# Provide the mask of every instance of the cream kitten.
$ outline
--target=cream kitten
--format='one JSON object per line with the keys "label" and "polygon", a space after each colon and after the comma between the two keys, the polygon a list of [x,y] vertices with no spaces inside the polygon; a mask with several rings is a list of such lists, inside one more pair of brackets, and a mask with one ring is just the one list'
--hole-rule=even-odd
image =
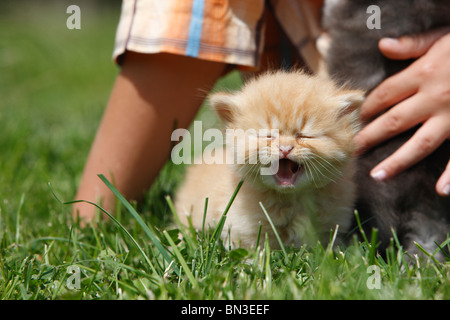
{"label": "cream kitten", "polygon": [[[240,180],[244,182],[228,213],[222,236],[226,239],[230,235],[233,245],[255,246],[261,224],[261,244],[268,232],[271,247],[279,247],[270,225],[259,203],[263,204],[275,226],[284,244],[296,246],[315,243],[318,239],[325,244],[337,224],[341,233],[347,231],[353,214],[355,187],[352,181],[354,169],[352,154],[354,150],[352,139],[359,128],[358,109],[363,100],[363,93],[359,91],[340,90],[328,80],[308,75],[302,72],[279,72],[265,74],[248,82],[241,91],[234,93],[215,93],[210,98],[210,102],[230,132],[237,133],[235,137],[244,138],[245,144],[244,155],[246,163],[240,163],[235,156],[234,163],[222,164],[201,164],[189,166],[185,182],[178,191],[175,206],[181,220],[187,224],[189,215],[195,228],[202,229],[205,198],[208,197],[206,224],[212,226],[219,221]],[[227,138],[226,149],[235,155],[239,144]],[[270,168],[279,169],[270,173]],[[257,158],[256,163],[249,160]]]}

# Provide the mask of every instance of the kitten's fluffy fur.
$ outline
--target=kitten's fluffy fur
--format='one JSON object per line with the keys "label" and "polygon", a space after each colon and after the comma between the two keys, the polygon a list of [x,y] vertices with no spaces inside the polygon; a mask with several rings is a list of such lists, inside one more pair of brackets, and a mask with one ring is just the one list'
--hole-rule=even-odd
{"label": "kitten's fluffy fur", "polygon": [[[379,39],[383,37],[397,37],[408,34],[417,34],[438,26],[450,24],[450,0],[401,0],[397,1],[387,0],[327,0],[325,4],[323,19],[330,41],[325,57],[330,75],[341,84],[346,84],[352,87],[370,91],[383,80],[409,65],[412,61],[389,60],[382,55],[377,46]],[[370,170],[392,153],[412,136],[416,129],[412,129],[374,148],[358,159],[356,179],[358,190],[357,208],[365,224],[366,232],[370,233],[374,226],[379,230],[380,252],[383,253],[392,236],[391,228],[395,231],[405,249],[411,253],[418,252],[414,240],[431,252],[436,249],[435,241],[439,244],[445,239],[446,234],[450,232],[450,199],[440,197],[435,193],[434,185],[444,170],[450,155],[450,143],[447,139],[432,155],[398,176],[385,182],[377,182],[369,177]],[[381,29],[368,29],[365,22],[369,16],[366,12],[368,5],[378,5],[381,10]]]}
{"label": "kitten's fluffy fur", "polygon": [[[269,235],[270,246],[277,247],[278,243],[259,203],[263,204],[270,216],[285,245],[296,245],[309,244],[319,240],[326,244],[332,230],[339,224],[339,231],[344,232],[348,229],[353,214],[354,186],[352,180],[354,168],[352,155],[354,148],[352,140],[359,127],[358,108],[363,100],[362,92],[338,90],[332,82],[300,72],[278,72],[263,75],[248,82],[241,91],[234,93],[215,93],[209,100],[228,129],[256,130],[263,129],[279,129],[279,137],[258,136],[258,147],[246,145],[246,164],[202,164],[189,166],[185,182],[177,192],[176,209],[185,224],[189,215],[195,228],[202,229],[205,198],[209,198],[206,225],[212,226],[218,222],[240,180],[244,178],[244,183],[228,213],[223,237],[230,235],[233,245],[256,246],[258,231],[261,224],[261,243],[265,238],[265,232]],[[263,164],[248,164],[249,156],[258,152],[274,159],[279,160],[279,172],[275,175],[261,175],[259,170]]]}

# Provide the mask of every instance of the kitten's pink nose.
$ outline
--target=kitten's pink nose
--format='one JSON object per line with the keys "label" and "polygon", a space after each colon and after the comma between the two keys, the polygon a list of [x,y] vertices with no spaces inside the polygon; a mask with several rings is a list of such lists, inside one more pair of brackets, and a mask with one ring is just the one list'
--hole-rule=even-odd
{"label": "kitten's pink nose", "polygon": [[291,145],[280,145],[279,149],[283,156],[284,157],[288,157],[286,156],[290,153],[293,148],[293,146]]}

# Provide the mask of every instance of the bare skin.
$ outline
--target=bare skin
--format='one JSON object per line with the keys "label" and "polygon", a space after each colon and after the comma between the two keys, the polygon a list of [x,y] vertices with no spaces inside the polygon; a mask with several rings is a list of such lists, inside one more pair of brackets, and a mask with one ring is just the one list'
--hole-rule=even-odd
{"label": "bare skin", "polygon": [[[170,154],[171,142],[170,137],[176,122],[178,127],[185,128],[191,123],[205,96],[198,89],[208,91],[216,81],[226,71],[226,64],[161,53],[151,55],[128,52],[121,71],[118,76],[87,161],[79,188],[75,199],[102,203],[102,207],[109,211],[114,210],[114,196],[98,177],[98,174],[104,174],[109,180],[113,180],[120,193],[129,199],[139,200],[154,180]],[[95,207],[85,203],[78,203],[73,206],[74,214],[87,221],[91,220],[95,214]]]}
{"label": "bare skin", "polygon": [[[357,136],[355,140],[356,144],[363,150],[371,147],[418,124],[423,124],[413,137],[389,157],[372,169],[371,174],[374,179],[383,180],[391,178],[421,160],[440,146],[446,139],[450,139],[450,27],[437,29],[414,37],[407,36],[397,39],[382,39],[379,43],[379,48],[384,55],[392,59],[401,59],[418,58],[414,63],[404,70],[387,79],[371,92],[362,106],[361,115],[364,120],[372,119],[386,109],[390,108],[387,112],[376,118],[363,129]],[[450,161],[436,184],[436,192],[442,196],[450,196]]]}

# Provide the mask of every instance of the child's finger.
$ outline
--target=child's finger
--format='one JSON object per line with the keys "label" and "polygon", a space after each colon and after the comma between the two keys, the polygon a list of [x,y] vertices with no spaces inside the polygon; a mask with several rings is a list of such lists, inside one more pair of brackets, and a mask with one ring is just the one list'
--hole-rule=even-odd
{"label": "child's finger", "polygon": [[444,35],[450,31],[450,27],[444,27],[436,29],[417,35],[407,36],[401,37],[397,39],[393,38],[384,38],[379,41],[379,48],[383,55],[391,59],[402,60],[419,57],[426,53],[434,43]]}
{"label": "child's finger", "polygon": [[445,170],[439,179],[436,185],[436,190],[439,195],[444,196],[450,196],[450,159]]}
{"label": "child's finger", "polygon": [[371,122],[359,132],[355,138],[355,142],[359,153],[372,147],[394,136],[411,128],[420,123],[424,122],[429,116],[429,109],[422,106],[427,102],[423,94],[417,93],[417,94],[401,102],[394,107]]}
{"label": "child's finger", "polygon": [[410,140],[409,140],[393,154],[374,168],[371,172],[371,176],[375,179],[381,181],[392,177],[415,164],[427,156],[442,144],[443,141],[448,138],[448,124],[443,118],[435,117],[429,119],[413,136]]}
{"label": "child's finger", "polygon": [[397,74],[386,79],[368,95],[361,107],[360,114],[361,119],[365,121],[370,119],[379,114],[388,108],[414,94],[417,92],[421,81],[416,77],[411,75],[415,69],[410,69],[408,68]]}

